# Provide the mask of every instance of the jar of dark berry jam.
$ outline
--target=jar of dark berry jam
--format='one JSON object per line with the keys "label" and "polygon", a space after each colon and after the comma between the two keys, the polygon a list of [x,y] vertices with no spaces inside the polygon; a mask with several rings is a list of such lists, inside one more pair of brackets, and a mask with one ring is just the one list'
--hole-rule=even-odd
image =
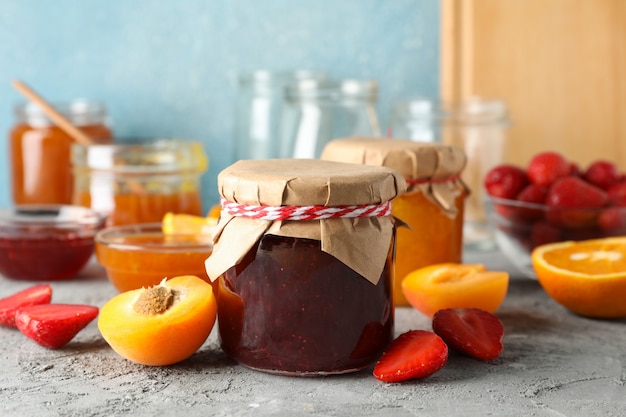
{"label": "jar of dark berry jam", "polygon": [[244,366],[262,371],[286,375],[308,376],[347,373],[365,368],[376,360],[392,338],[394,317],[392,294],[393,257],[395,244],[395,226],[391,211],[391,200],[406,189],[404,178],[396,171],[388,168],[306,159],[278,159],[274,160],[241,160],[222,171],[217,178],[222,201],[222,210],[213,253],[206,261],[207,273],[212,280],[217,280],[218,325],[221,346],[227,354]]}

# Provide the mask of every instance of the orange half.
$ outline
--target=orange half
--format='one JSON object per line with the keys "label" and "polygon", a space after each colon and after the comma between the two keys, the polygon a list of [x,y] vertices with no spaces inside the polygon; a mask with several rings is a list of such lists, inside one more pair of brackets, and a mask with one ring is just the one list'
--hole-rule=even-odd
{"label": "orange half", "polygon": [[533,266],[539,282],[547,293],[556,301],[570,310],[580,315],[598,318],[617,318],[626,317],[626,237],[612,237],[583,241],[569,241],[542,245],[536,248],[531,255]]}

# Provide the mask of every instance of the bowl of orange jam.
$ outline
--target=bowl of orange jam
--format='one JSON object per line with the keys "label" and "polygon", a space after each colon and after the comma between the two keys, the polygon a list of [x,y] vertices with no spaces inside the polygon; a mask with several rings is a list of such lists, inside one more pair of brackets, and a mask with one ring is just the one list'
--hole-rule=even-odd
{"label": "bowl of orange jam", "polygon": [[95,236],[97,261],[105,268],[109,281],[121,292],[156,285],[164,279],[184,275],[195,275],[209,282],[204,265],[205,261],[211,254],[213,249],[212,238],[211,234],[183,233],[164,233],[161,222],[111,227],[102,230]]}

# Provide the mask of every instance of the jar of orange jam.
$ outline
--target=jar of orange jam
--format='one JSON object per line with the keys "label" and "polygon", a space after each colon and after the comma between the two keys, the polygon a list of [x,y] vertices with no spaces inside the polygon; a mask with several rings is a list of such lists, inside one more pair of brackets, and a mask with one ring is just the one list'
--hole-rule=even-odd
{"label": "jar of orange jam", "polygon": [[[37,105],[30,103],[15,106],[15,124],[11,130],[9,141],[13,199],[16,204],[68,204],[72,203],[73,176],[70,162],[71,146],[74,140],[50,120]],[[54,107],[72,123],[83,131],[97,143],[112,143],[112,133],[107,123],[107,114],[105,106],[101,103],[83,100],[75,100],[70,102],[54,104]]]}
{"label": "jar of orange jam", "polygon": [[402,139],[359,137],[353,137],[335,140],[326,145],[321,158],[327,160],[390,167],[402,173],[407,182],[407,191],[394,200],[392,213],[409,227],[398,227],[394,290],[395,306],[409,306],[400,283],[412,271],[431,264],[462,261],[464,205],[468,190],[460,177],[466,163],[466,156],[462,148],[433,143],[423,143]]}
{"label": "jar of orange jam", "polygon": [[392,278],[395,228],[389,201],[404,190],[405,182],[398,172],[382,167],[370,167],[309,159],[278,159],[274,160],[241,160],[222,171],[217,178],[223,205],[212,254],[205,263],[208,276],[212,281],[218,280],[217,297],[219,338],[223,350],[242,365],[266,372],[293,376],[338,374],[356,371],[365,368],[377,359],[393,337]]}
{"label": "jar of orange jam", "polygon": [[143,142],[125,142],[124,144],[83,146],[78,144],[72,145],[72,161],[74,168],[75,179],[73,203],[87,207],[107,216],[107,227],[132,224],[160,222],[165,214],[169,212],[198,215],[202,215],[202,204],[200,186],[201,175],[207,169],[208,159],[201,143],[175,139],[162,139]]}

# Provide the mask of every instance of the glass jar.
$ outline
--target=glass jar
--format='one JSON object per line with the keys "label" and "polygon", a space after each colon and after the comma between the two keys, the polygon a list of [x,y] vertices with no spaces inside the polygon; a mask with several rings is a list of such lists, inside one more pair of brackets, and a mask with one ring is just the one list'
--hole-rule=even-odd
{"label": "glass jar", "polygon": [[72,160],[75,175],[74,204],[85,206],[107,216],[107,226],[161,222],[167,212],[202,215],[202,206],[200,180],[202,173],[206,171],[208,162],[202,144],[198,142],[170,139],[162,139],[148,142],[129,143],[114,145],[99,145],[85,146],[77,144],[72,146]]}
{"label": "glass jar", "polygon": [[285,88],[292,83],[305,80],[325,80],[325,72],[301,70],[290,72],[274,72],[259,70],[240,75],[236,123],[235,160],[244,159],[263,159],[276,158],[280,156],[280,131],[282,112],[285,99]]}
{"label": "glass jar", "polygon": [[281,131],[281,149],[280,156],[284,158],[319,158],[324,145],[332,139],[354,135],[377,136],[381,135],[379,122],[376,107],[378,96],[378,87],[376,82],[372,80],[353,80],[349,79],[338,81],[318,81],[308,80],[295,83],[286,88],[286,101]]}
{"label": "glass jar", "polygon": [[267,372],[294,376],[339,374],[361,370],[376,361],[393,336],[392,280],[395,227],[390,212],[390,200],[405,189],[405,182],[395,171],[385,168],[311,160],[276,159],[239,161],[222,171],[217,178],[223,202],[213,253],[206,261],[208,277],[214,281],[218,278],[217,295],[219,337],[223,350],[242,365]]}
{"label": "glass jar", "polygon": [[392,106],[389,121],[389,126],[387,130],[387,136],[397,138],[408,139],[419,142],[442,142],[441,131],[447,118],[449,117],[448,110],[443,107],[436,102],[426,98],[414,97],[395,101]]}
{"label": "glass jar", "polygon": [[472,191],[466,200],[464,232],[464,246],[470,250],[492,250],[497,246],[486,221],[485,202],[486,195],[483,182],[487,172],[496,166],[505,162],[507,138],[507,133],[510,123],[506,104],[499,100],[472,97],[463,101],[449,105],[449,116],[443,126],[442,136],[444,143],[463,148],[467,157],[467,165],[462,176],[464,181]]}
{"label": "glass jar", "polygon": [[394,216],[406,223],[408,227],[398,227],[396,254],[394,290],[394,298],[395,306],[409,306],[401,286],[402,281],[410,272],[425,266],[439,263],[452,262],[458,263],[462,261],[464,212],[464,202],[469,192],[460,177],[467,160],[462,148],[433,143],[422,143],[404,139],[392,139],[356,137],[333,140],[325,147],[321,158],[325,160],[390,167],[402,173],[408,183],[408,189],[394,200],[392,211]]}
{"label": "glass jar", "polygon": [[[36,104],[28,103],[15,106],[15,125],[11,128],[9,141],[13,200],[16,204],[70,204],[72,200],[73,184],[73,176],[70,161],[71,146],[74,142],[72,138],[52,122]],[[83,131],[97,143],[112,143],[112,133],[107,122],[106,107],[101,103],[84,100],[75,100],[65,103],[58,103],[53,106],[72,123]]]}

